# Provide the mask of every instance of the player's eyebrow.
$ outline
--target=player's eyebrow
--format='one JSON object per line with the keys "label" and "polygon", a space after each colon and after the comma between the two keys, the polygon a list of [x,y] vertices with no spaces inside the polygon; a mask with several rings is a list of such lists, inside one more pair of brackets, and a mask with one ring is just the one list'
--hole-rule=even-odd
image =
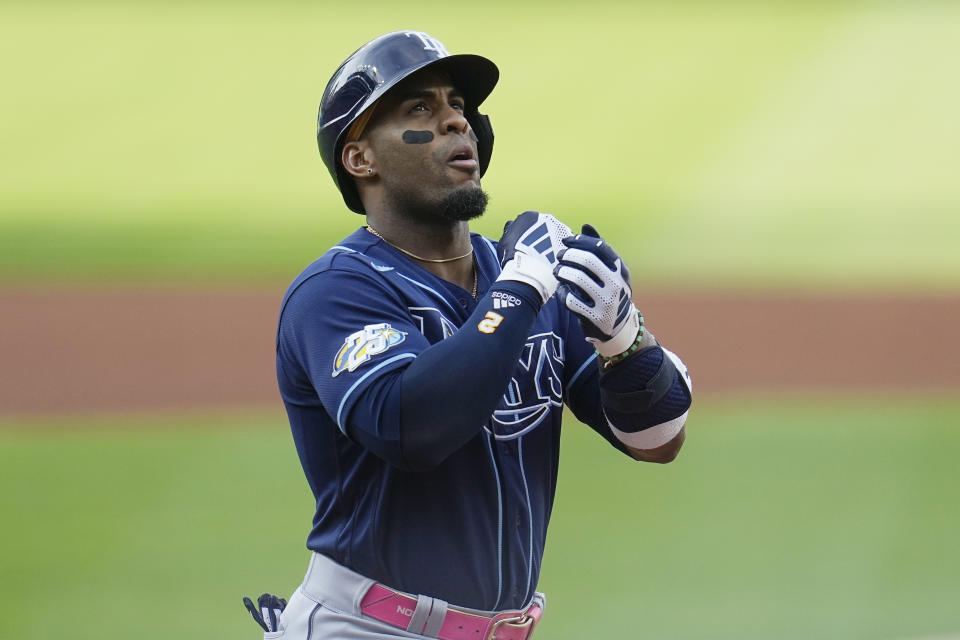
{"label": "player's eyebrow", "polygon": [[[413,99],[437,99],[439,91],[431,89],[414,89],[416,90],[405,91],[398,96],[398,97],[401,102]],[[449,92],[449,97],[463,99],[463,95],[458,89],[454,88]]]}

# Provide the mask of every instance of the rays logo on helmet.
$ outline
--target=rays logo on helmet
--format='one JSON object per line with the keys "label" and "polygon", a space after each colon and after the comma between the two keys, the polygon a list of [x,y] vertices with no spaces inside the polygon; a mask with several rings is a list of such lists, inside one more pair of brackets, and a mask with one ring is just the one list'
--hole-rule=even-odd
{"label": "rays logo on helmet", "polygon": [[506,392],[485,429],[499,440],[510,440],[518,438],[540,425],[550,413],[551,407],[562,406],[562,378],[564,355],[564,344],[562,338],[551,332],[530,336],[521,353],[516,376],[511,379]]}
{"label": "rays logo on helmet", "polygon": [[443,43],[423,32],[418,32],[408,31],[403,34],[407,37],[418,37],[423,45],[424,50],[429,51],[434,51],[442,57],[446,57],[450,55]]}
{"label": "rays logo on helmet", "polygon": [[345,371],[352,372],[375,356],[383,353],[394,346],[403,342],[407,334],[394,329],[387,323],[380,323],[365,326],[362,330],[356,332],[347,337],[335,357],[332,375],[333,378]]}

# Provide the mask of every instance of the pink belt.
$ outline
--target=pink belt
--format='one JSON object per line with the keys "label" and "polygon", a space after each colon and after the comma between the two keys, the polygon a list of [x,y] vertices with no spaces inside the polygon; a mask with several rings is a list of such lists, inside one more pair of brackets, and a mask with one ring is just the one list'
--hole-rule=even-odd
{"label": "pink belt", "polygon": [[[542,614],[542,608],[536,601],[524,611],[508,611],[488,617],[447,608],[439,629],[433,636],[441,640],[528,640]],[[426,615],[420,629],[410,629],[418,603],[418,599],[376,583],[365,594],[359,606],[362,614],[413,633],[424,635],[430,618]]]}

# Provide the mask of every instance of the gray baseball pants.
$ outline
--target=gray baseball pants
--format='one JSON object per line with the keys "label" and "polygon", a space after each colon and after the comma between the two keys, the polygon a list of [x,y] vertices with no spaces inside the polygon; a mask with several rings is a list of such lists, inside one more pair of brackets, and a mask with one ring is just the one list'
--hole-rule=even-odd
{"label": "gray baseball pants", "polygon": [[[312,553],[307,573],[302,584],[294,592],[280,618],[280,631],[264,633],[264,640],[386,640],[400,638],[422,640],[433,640],[429,637],[412,633],[362,615],[360,611],[360,602],[374,581],[359,574],[317,553]],[[463,609],[461,610],[481,614],[488,613]],[[542,594],[536,596],[542,599]]]}

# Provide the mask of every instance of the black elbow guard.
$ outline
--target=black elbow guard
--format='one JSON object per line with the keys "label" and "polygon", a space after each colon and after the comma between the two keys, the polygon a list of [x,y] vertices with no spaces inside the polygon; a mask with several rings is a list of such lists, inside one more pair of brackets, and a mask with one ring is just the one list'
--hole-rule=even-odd
{"label": "black elbow guard", "polygon": [[600,390],[602,406],[607,410],[622,414],[642,414],[658,403],[669,391],[675,380],[677,370],[671,359],[664,356],[661,346],[649,346],[616,366],[601,370],[600,379]]}
{"label": "black elbow guard", "polygon": [[682,372],[673,358],[667,356],[665,351],[659,345],[645,349],[615,366],[601,371],[599,386],[602,406],[610,424],[620,430],[627,432],[637,432],[669,421],[683,414],[689,409],[691,400],[689,376],[684,368]]}

